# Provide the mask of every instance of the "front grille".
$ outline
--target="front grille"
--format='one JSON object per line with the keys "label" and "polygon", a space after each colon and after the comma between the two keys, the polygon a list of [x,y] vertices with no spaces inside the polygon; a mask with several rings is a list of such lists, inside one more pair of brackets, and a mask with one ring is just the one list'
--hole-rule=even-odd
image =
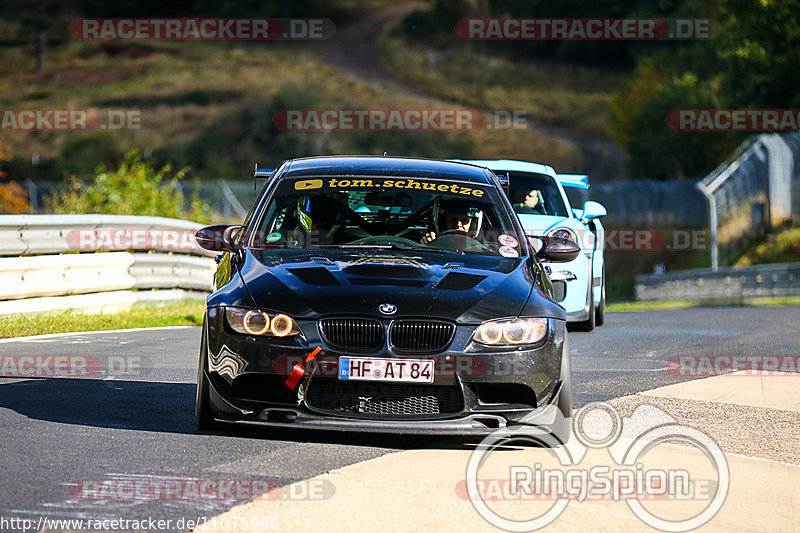
{"label": "front grille", "polygon": [[455,329],[453,325],[445,322],[417,320],[401,320],[393,323],[390,332],[390,343],[395,351],[403,353],[433,353],[442,351],[449,345]]}
{"label": "front grille", "polygon": [[554,290],[554,298],[553,298],[556,302],[560,302],[564,300],[566,296],[566,281],[560,280],[552,281]]}
{"label": "front grille", "polygon": [[377,320],[354,318],[338,318],[336,319],[324,319],[320,321],[321,330],[325,340],[331,347],[343,350],[354,350],[363,351],[380,349],[383,345],[383,325]]}
{"label": "front grille", "polygon": [[414,384],[396,384],[353,382],[311,381],[305,399],[310,406],[318,409],[356,415],[380,415],[399,416],[434,415],[460,412],[463,407],[463,398],[460,388],[453,386],[437,386]]}

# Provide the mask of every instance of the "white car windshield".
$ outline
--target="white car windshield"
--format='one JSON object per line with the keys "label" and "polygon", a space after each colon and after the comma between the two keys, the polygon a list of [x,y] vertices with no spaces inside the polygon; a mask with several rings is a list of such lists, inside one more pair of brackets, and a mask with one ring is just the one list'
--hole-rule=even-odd
{"label": "white car windshield", "polygon": [[521,215],[533,214],[568,217],[567,207],[553,178],[549,175],[526,172],[500,172],[509,176],[509,194],[514,210]]}

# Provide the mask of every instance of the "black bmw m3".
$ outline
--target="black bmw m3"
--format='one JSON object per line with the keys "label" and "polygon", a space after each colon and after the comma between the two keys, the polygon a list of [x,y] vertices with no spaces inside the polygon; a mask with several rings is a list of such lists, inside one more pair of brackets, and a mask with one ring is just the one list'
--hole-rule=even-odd
{"label": "black bmw m3", "polygon": [[569,418],[572,404],[565,310],[552,300],[552,286],[538,259],[569,261],[579,250],[572,242],[557,238],[528,241],[495,175],[484,168],[461,163],[393,157],[319,157],[287,161],[270,175],[256,203],[241,226],[209,226],[197,232],[197,241],[205,248],[220,252],[215,291],[208,299],[201,346],[196,399],[196,420],[201,429],[228,422],[277,427],[296,427],[357,431],[460,435],[481,434],[526,423],[563,436],[556,411]]}

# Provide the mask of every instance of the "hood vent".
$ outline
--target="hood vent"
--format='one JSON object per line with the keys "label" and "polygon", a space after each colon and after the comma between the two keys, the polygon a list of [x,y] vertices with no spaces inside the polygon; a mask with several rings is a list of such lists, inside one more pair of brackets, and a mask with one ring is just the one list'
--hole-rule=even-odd
{"label": "hood vent", "polygon": [[324,267],[308,267],[306,268],[298,268],[288,269],[289,272],[305,283],[311,285],[323,286],[328,285],[340,285],[337,279]]}
{"label": "hood vent", "polygon": [[463,263],[446,263],[443,268],[445,269],[452,270],[456,270],[463,266]]}
{"label": "hood vent", "polygon": [[406,279],[423,278],[428,276],[426,270],[412,266],[400,265],[355,265],[345,268],[344,272],[349,275],[369,277],[386,278],[402,278]]}
{"label": "hood vent", "polygon": [[445,290],[468,290],[473,288],[487,277],[478,275],[451,272],[446,275],[434,288]]}
{"label": "hood vent", "polygon": [[381,285],[407,287],[424,287],[428,282],[427,280],[407,279],[392,279],[370,278],[350,278],[349,281],[352,285],[366,285],[370,286]]}

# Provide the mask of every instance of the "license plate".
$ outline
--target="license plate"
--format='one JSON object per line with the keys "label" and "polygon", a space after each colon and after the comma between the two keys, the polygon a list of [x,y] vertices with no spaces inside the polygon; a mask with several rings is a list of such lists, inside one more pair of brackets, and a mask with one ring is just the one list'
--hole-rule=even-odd
{"label": "license plate", "polygon": [[339,363],[338,376],[340,380],[382,381],[393,382],[411,382],[432,383],[434,375],[434,360],[406,360],[375,358],[339,357]]}

